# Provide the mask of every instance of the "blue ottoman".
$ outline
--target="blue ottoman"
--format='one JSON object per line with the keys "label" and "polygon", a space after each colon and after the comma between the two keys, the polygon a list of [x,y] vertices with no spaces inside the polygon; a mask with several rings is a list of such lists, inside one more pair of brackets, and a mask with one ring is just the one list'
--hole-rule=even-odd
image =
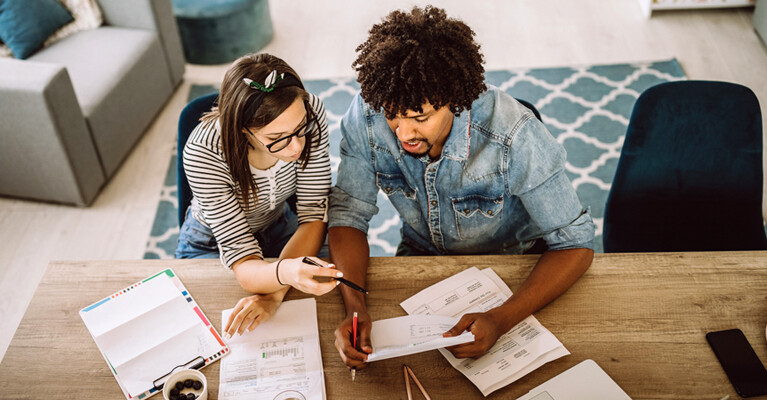
{"label": "blue ottoman", "polygon": [[256,52],[269,43],[273,36],[273,29],[267,0],[172,0],[173,9],[182,41],[186,61],[193,64],[221,64],[230,62],[245,54]]}

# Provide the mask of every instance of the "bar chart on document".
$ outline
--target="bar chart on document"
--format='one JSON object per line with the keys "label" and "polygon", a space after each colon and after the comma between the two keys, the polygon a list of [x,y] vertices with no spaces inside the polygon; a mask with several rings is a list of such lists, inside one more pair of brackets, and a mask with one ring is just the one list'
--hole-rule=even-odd
{"label": "bar chart on document", "polygon": [[302,346],[303,342],[302,337],[294,337],[281,340],[277,340],[262,342],[261,347],[261,355],[263,359],[268,360],[275,358],[296,357],[303,358],[303,348]]}
{"label": "bar chart on document", "polygon": [[[305,299],[286,302],[282,304],[275,315],[252,331],[231,339],[229,343],[232,351],[225,364],[221,362],[219,394],[219,399],[228,400],[272,399],[279,394],[289,390],[301,393],[308,400],[320,400],[325,399],[324,381],[319,346],[319,338],[316,324],[306,324],[306,320],[316,320],[314,299]],[[222,321],[227,321],[229,310],[224,310]]]}

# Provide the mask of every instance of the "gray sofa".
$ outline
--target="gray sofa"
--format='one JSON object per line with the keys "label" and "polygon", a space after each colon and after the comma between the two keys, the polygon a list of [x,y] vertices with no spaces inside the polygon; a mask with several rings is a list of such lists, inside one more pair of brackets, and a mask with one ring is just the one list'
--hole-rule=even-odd
{"label": "gray sofa", "polygon": [[115,173],[121,163],[161,109],[183,77],[185,62],[170,0],[98,0],[104,19],[104,25],[95,29],[79,32],[37,52],[26,60],[0,57],[0,195],[79,205],[90,205],[101,188]]}

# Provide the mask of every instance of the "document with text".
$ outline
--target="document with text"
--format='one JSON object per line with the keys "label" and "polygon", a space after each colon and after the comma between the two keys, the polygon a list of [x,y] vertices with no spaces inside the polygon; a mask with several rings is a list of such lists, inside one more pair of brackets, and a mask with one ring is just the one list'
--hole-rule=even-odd
{"label": "document with text", "polygon": [[[273,316],[252,331],[234,337],[228,341],[231,351],[230,355],[222,360],[220,371],[219,400],[243,400],[272,399],[282,392],[289,390],[298,391],[308,400],[325,400],[326,396],[319,338],[315,298],[308,298],[283,302]],[[227,321],[232,309],[222,311],[222,326]]]}
{"label": "document with text", "polygon": [[[570,354],[556,337],[531,315],[500,337],[494,346],[483,356],[477,359],[457,359],[448,351],[444,349],[439,350],[451,364],[473,382],[485,396],[517,380],[546,363],[566,355]],[[408,314],[415,315],[423,314],[448,316],[458,318],[467,313],[485,312],[504,303],[513,293],[492,269],[488,268],[481,271],[477,267],[472,267],[427,288],[407,299],[400,304]]]}
{"label": "document with text", "polygon": [[445,316],[420,314],[393,318],[375,321],[372,323],[371,342],[373,353],[369,354],[367,360],[369,362],[413,354],[470,342],[474,341],[474,336],[470,331],[454,337],[443,337],[442,334],[457,323],[459,319]]}

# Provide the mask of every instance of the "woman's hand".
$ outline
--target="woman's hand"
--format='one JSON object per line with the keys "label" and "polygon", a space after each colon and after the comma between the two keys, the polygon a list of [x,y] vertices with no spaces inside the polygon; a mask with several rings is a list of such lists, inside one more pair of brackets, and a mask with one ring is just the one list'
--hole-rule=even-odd
{"label": "woman's hand", "polygon": [[280,282],[291,286],[303,292],[319,296],[324,294],[335,288],[341,282],[333,280],[325,282],[320,282],[314,279],[315,276],[334,278],[343,276],[342,272],[335,270],[335,265],[327,263],[317,258],[313,257],[309,259],[322,266],[313,265],[302,262],[303,258],[287,259],[281,260],[276,272]]}
{"label": "woman's hand", "polygon": [[224,329],[224,336],[227,340],[236,334],[240,335],[247,331],[252,331],[260,324],[272,316],[280,305],[283,299],[284,293],[278,292],[263,295],[258,294],[240,299],[234,308],[228,319]]}

